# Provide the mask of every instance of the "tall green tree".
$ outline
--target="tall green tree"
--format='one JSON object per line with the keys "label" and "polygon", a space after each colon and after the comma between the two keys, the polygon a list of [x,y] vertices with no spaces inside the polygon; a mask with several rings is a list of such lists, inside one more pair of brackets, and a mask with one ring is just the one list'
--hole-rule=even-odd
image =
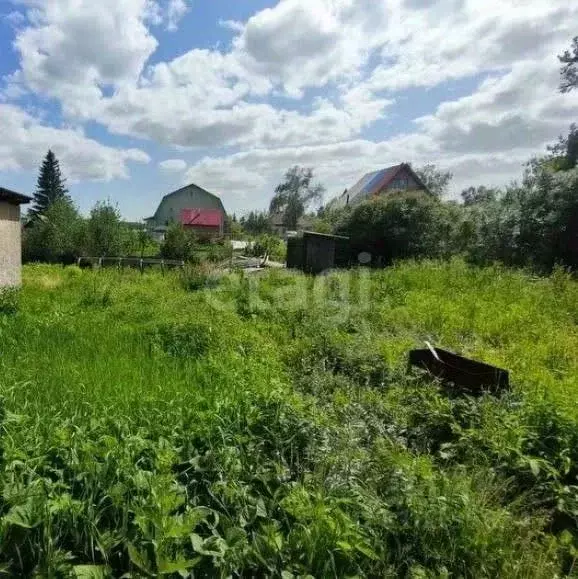
{"label": "tall green tree", "polygon": [[561,71],[561,78],[560,91],[564,93],[569,92],[574,89],[578,88],[578,36],[573,38],[570,50],[567,50],[562,54],[558,56],[559,60],[562,64]]}
{"label": "tall green tree", "polygon": [[271,231],[271,225],[267,213],[259,211],[251,211],[246,217],[242,216],[240,223],[246,232],[251,235],[260,235],[272,232]]}
{"label": "tall green tree", "polygon": [[58,160],[52,150],[49,150],[46,155],[42,163],[38,177],[36,190],[34,194],[34,204],[30,212],[30,217],[34,219],[44,214],[55,201],[62,199],[69,199],[67,190],[65,184],[66,180],[63,178]]}
{"label": "tall green tree", "polygon": [[433,164],[427,164],[422,167],[415,169],[415,172],[424,184],[433,195],[439,198],[443,196],[447,191],[450,183],[453,178],[453,174],[449,171],[441,171]]}
{"label": "tall green tree", "polygon": [[285,227],[292,230],[296,229],[300,218],[304,215],[308,207],[314,202],[321,202],[325,189],[321,184],[313,183],[313,169],[294,166],[286,172],[283,182],[276,187],[275,194],[270,204],[270,214],[282,213]]}
{"label": "tall green tree", "polygon": [[572,169],[578,165],[578,126],[573,123],[570,127],[569,132],[567,136],[560,136],[556,144],[548,147],[549,155],[545,161],[553,171],[564,171]]}

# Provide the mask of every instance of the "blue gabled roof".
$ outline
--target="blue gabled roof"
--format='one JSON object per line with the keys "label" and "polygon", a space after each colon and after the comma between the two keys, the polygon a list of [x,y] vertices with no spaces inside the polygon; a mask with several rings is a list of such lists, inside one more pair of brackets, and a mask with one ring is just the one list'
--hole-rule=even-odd
{"label": "blue gabled roof", "polygon": [[400,168],[402,165],[395,165],[384,169],[367,174],[348,191],[350,203],[355,198],[368,198],[380,191],[384,183],[387,183]]}

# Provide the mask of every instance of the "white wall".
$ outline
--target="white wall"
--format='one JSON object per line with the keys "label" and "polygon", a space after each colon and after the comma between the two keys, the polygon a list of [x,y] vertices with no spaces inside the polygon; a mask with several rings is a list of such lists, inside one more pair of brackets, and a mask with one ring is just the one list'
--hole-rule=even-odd
{"label": "white wall", "polygon": [[21,236],[20,207],[0,200],[0,287],[13,286],[18,286],[21,282]]}

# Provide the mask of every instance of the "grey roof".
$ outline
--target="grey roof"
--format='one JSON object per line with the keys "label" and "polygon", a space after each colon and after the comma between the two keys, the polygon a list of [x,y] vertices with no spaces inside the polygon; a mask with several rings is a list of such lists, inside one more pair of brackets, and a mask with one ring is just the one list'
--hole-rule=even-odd
{"label": "grey roof", "polygon": [[5,201],[14,204],[24,204],[28,203],[33,200],[31,197],[0,187],[0,201]]}

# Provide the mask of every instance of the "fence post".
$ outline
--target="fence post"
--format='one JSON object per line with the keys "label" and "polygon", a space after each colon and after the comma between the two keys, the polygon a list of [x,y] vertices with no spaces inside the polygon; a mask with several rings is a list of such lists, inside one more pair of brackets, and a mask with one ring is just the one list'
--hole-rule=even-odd
{"label": "fence post", "polygon": [[144,273],[144,269],[143,260],[141,257],[140,262],[140,271],[142,275]]}

